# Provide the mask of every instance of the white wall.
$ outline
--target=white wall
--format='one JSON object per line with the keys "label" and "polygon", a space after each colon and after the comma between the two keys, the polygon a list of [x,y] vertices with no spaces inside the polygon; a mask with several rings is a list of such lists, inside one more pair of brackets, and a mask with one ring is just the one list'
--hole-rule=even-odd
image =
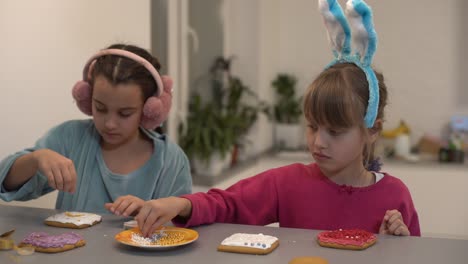
{"label": "white wall", "polygon": [[71,96],[71,88],[81,77],[82,68],[86,60],[95,52],[115,42],[124,42],[150,48],[150,1],[101,0],[97,1],[89,0],[72,1],[52,0],[1,0],[0,5],[0,81],[0,116],[2,133],[0,139],[0,159],[11,153],[30,146],[50,127],[68,119],[85,118],[76,108]]}
{"label": "white wall", "polygon": [[[57,0],[29,1],[2,0],[0,4],[0,35],[2,39],[0,53],[0,79],[3,84],[0,88],[1,119],[3,136],[0,140],[0,157],[31,144],[51,126],[68,119],[85,117],[74,108],[70,93],[71,86],[80,78],[82,66],[90,54],[116,41],[129,42],[150,48],[150,32],[149,1],[61,1]],[[459,58],[468,39],[463,28],[463,9],[466,5],[463,0],[431,1],[418,0],[414,1],[395,0],[391,1],[367,0],[375,12],[375,22],[380,41],[375,61],[376,68],[384,72],[390,92],[390,104],[387,109],[387,128],[397,125],[400,118],[404,118],[414,131],[413,143],[425,132],[438,135],[452,114],[468,114],[468,101],[464,77],[468,71],[466,64]],[[324,26],[317,10],[317,2],[312,0],[246,0],[226,1],[230,6],[229,53],[238,55],[233,67],[234,73],[238,75],[264,99],[270,100],[272,96],[270,82],[279,71],[290,72],[299,77],[298,87],[302,93],[314,78],[331,59]],[[272,141],[271,126],[265,118],[261,118],[250,137],[255,153],[270,148]]]}
{"label": "white wall", "polygon": [[401,179],[409,188],[415,206],[418,213],[422,235],[429,237],[440,237],[468,239],[468,227],[466,224],[468,220],[468,211],[465,206],[468,201],[465,188],[468,183],[467,170],[467,166],[443,164],[443,165],[426,163],[420,164],[410,164],[402,162],[384,162],[383,170]]}
{"label": "white wall", "polygon": [[[426,132],[440,137],[452,114],[468,114],[468,88],[466,84],[467,64],[460,59],[461,54],[467,54],[465,50],[468,39],[465,26],[467,22],[462,10],[468,5],[462,0],[431,1],[419,0],[412,1],[398,0],[388,1],[368,0],[374,11],[375,24],[379,37],[379,43],[374,65],[376,69],[383,72],[389,89],[389,102],[385,127],[390,129],[398,125],[400,118],[408,122],[413,132],[412,137],[413,144]],[[271,90],[270,82],[278,71],[293,73],[299,78],[298,87],[302,93],[323,68],[332,58],[322,20],[317,10],[317,0],[268,0],[248,1],[235,1],[239,9],[232,12],[235,20],[232,34],[240,38],[231,43],[232,50],[239,56],[234,68],[240,76],[261,91]],[[270,138],[265,139],[266,130],[253,136],[255,144],[261,149],[266,149],[271,142]],[[258,128],[268,129],[259,123]],[[268,99],[272,96],[262,92]]]}
{"label": "white wall", "polygon": [[[278,54],[279,48],[279,37],[278,30],[280,21],[276,18],[279,16],[279,0],[260,0],[256,1],[246,0],[240,0],[234,1],[224,0],[227,6],[226,29],[226,38],[228,42],[225,47],[227,55],[233,55],[237,56],[232,65],[232,71],[234,75],[240,76],[244,83],[257,93],[261,100],[272,101],[272,89],[270,84],[272,80],[278,72],[279,58]],[[264,152],[271,147],[273,142],[272,125],[265,115],[260,114],[258,119],[247,136],[248,144],[246,144],[247,151],[244,155],[253,155]]]}

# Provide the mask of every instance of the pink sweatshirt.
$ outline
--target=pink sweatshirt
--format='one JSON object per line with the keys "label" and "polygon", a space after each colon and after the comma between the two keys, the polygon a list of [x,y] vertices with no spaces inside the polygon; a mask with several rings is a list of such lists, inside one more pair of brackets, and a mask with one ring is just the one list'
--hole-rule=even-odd
{"label": "pink sweatshirt", "polygon": [[186,223],[174,220],[175,225],[192,226],[216,222],[261,225],[279,222],[280,227],[300,228],[324,230],[360,228],[378,234],[380,225],[387,210],[396,209],[401,212],[404,221],[413,236],[420,236],[419,220],[409,191],[402,181],[386,173],[383,179],[370,186],[358,188],[336,184],[323,175],[315,163],[307,165],[295,164],[269,170],[250,178],[242,180],[225,190],[212,189],[205,193],[198,193],[181,196],[190,200],[192,204],[192,214]]}

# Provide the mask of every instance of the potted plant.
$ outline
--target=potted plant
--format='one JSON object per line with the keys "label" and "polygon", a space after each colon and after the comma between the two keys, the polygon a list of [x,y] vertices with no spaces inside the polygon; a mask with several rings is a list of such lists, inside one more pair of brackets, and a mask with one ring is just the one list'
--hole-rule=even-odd
{"label": "potted plant", "polygon": [[276,96],[275,103],[273,107],[273,115],[275,122],[275,132],[274,137],[276,146],[281,149],[296,149],[301,146],[302,134],[302,128],[300,124],[300,118],[302,114],[301,105],[302,97],[297,97],[295,87],[297,80],[292,74],[280,73],[272,82],[272,86],[274,89]]}
{"label": "potted plant", "polygon": [[220,57],[216,59],[210,73],[210,95],[207,100],[202,100],[202,96],[196,91],[193,92],[189,104],[189,112],[185,124],[181,125],[179,130],[180,138],[179,143],[190,159],[194,168],[197,173],[212,176],[219,175],[223,169],[232,165],[237,161],[237,156],[239,148],[244,143],[246,135],[256,120],[259,112],[268,108],[264,103],[259,101],[255,93],[248,88],[239,78],[231,76],[229,69],[231,59],[225,59]]}
{"label": "potted plant", "polygon": [[244,150],[248,142],[246,136],[257,119],[260,113],[264,113],[268,115],[268,106],[266,102],[259,100],[256,94],[238,78],[234,77],[230,77],[228,83],[228,87],[225,94],[226,100],[225,108],[226,110],[226,115],[228,124],[234,132],[234,146],[232,156],[232,161],[231,165],[235,165],[237,163],[240,150]]}
{"label": "potted plant", "polygon": [[222,170],[228,166],[231,159],[230,155],[234,141],[234,136],[233,132],[227,124],[227,119],[223,112],[219,110],[215,103],[209,103],[203,104],[200,95],[194,95],[189,104],[189,114],[185,123],[179,127],[180,139],[179,143],[189,158],[195,171],[200,174],[208,176],[217,176]]}

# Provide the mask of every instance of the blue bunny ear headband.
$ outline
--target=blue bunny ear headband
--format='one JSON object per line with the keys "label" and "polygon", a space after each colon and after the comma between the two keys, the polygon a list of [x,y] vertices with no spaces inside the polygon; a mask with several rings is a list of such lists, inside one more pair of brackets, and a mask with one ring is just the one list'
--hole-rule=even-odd
{"label": "blue bunny ear headband", "polygon": [[[323,17],[328,32],[328,36],[332,49],[335,58],[326,68],[333,66],[334,64],[346,62],[353,63],[364,71],[369,85],[369,99],[364,120],[367,128],[373,127],[377,115],[379,103],[379,85],[378,80],[371,66],[372,61],[376,50],[377,42],[377,35],[374,29],[372,18],[372,11],[368,5],[362,0],[348,0],[346,4],[346,18],[342,9],[337,0],[319,0],[319,9]],[[351,31],[352,33],[352,43],[355,51],[351,50]]]}

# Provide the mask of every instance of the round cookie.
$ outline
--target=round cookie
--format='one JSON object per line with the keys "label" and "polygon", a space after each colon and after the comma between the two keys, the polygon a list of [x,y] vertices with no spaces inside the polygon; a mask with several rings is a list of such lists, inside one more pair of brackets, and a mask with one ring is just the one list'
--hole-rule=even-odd
{"label": "round cookie", "polygon": [[58,227],[78,229],[86,228],[95,225],[102,221],[102,217],[99,215],[91,213],[79,212],[64,212],[51,216],[45,219],[45,224],[48,225]]}
{"label": "round cookie", "polygon": [[289,261],[288,264],[328,264],[328,262],[327,260],[320,257],[310,256],[304,256],[302,257],[296,257]]}

